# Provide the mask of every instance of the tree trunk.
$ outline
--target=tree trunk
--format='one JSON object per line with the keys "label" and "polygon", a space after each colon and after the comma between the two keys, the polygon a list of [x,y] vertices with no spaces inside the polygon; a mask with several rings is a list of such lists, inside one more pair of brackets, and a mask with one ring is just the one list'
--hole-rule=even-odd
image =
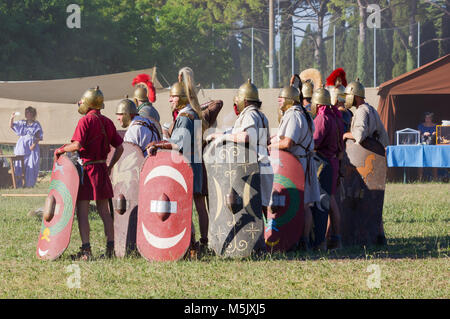
{"label": "tree trunk", "polygon": [[407,61],[406,68],[408,72],[414,69],[416,65],[416,49],[415,47],[417,43],[417,27],[415,19],[417,10],[417,0],[408,1],[409,11],[410,14],[409,19],[409,29],[408,42],[407,57]]}
{"label": "tree trunk", "polygon": [[360,82],[364,84],[364,83],[368,81],[367,74],[366,69],[365,71],[365,66],[367,62],[366,43],[366,30],[367,10],[366,12],[367,5],[366,1],[362,0],[358,0],[359,13],[360,17],[359,29],[357,63],[357,77],[359,78]]}

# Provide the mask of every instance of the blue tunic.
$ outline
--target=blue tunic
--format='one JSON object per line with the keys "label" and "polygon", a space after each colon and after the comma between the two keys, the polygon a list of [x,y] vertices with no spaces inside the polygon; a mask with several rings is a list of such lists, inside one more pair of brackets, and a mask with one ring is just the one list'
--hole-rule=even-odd
{"label": "blue tunic", "polygon": [[[32,187],[35,185],[39,171],[40,149],[37,141],[43,139],[43,132],[40,123],[36,121],[28,125],[27,124],[26,120],[21,120],[13,123],[12,130],[20,137],[15,147],[14,152],[15,155],[24,155],[25,177],[25,185],[22,185],[21,179],[18,179],[18,186]],[[19,176],[23,173],[20,161],[16,161],[14,166],[16,175]],[[35,141],[36,143],[35,147],[31,152],[30,147]]]}
{"label": "blue tunic", "polygon": [[169,142],[177,145],[180,151],[186,158],[189,161],[193,171],[194,194],[201,194],[202,192],[203,173],[202,164],[202,126],[201,121],[196,113],[189,104],[180,111],[176,119],[172,133]]}

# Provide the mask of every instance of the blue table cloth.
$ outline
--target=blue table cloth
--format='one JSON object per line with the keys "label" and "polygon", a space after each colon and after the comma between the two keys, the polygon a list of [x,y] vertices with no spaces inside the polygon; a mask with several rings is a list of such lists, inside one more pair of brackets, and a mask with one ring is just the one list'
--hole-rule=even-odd
{"label": "blue table cloth", "polygon": [[433,167],[450,168],[450,145],[399,145],[397,146],[388,146],[386,153],[388,167]]}

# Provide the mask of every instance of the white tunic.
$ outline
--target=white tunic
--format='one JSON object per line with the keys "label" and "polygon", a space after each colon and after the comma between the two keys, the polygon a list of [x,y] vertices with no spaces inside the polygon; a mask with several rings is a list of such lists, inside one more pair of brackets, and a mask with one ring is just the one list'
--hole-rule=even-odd
{"label": "white tunic", "polygon": [[148,128],[146,126],[137,124],[136,121],[140,121],[145,122],[150,125],[153,125],[152,121],[137,115],[133,119],[130,124],[125,134],[124,139],[125,142],[130,142],[139,146],[146,156],[146,152],[145,148],[150,142],[155,141],[159,141],[158,136]]}
{"label": "white tunic", "polygon": [[261,182],[261,197],[263,206],[268,206],[270,202],[273,182],[273,170],[268,157],[267,145],[269,138],[269,129],[268,120],[264,114],[258,110],[257,106],[251,105],[245,108],[239,115],[230,133],[234,134],[246,131],[249,135],[249,146],[250,148],[257,146],[257,160],[259,165]]}
{"label": "white tunic", "polygon": [[378,136],[377,140],[385,147],[389,144],[389,139],[386,131],[377,111],[373,107],[366,103],[364,103],[357,108],[355,113],[352,119],[351,128],[351,132],[356,141],[356,143],[360,143],[369,137],[373,137],[374,133],[377,132]]}
{"label": "white tunic", "polygon": [[[293,140],[294,144],[288,151],[297,157],[302,165],[305,174],[304,195],[304,204],[311,204],[320,200],[320,188],[317,176],[317,170],[315,162],[312,157],[314,148],[314,141],[313,137],[314,129],[314,123],[311,118],[311,130],[309,129],[307,120],[303,111],[300,105],[294,105],[285,112],[280,122],[277,134],[278,138],[283,137],[287,137]],[[307,167],[309,167],[309,171],[306,172]]]}

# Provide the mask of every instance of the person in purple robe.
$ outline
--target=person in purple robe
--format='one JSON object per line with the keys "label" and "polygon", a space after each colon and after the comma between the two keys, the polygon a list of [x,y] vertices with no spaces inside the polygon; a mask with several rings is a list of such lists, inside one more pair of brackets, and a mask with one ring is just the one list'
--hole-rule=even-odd
{"label": "person in purple robe", "polygon": [[15,147],[14,152],[15,155],[24,155],[24,168],[21,167],[21,161],[15,161],[14,166],[16,176],[22,176],[22,169],[25,169],[25,185],[22,185],[22,180],[18,177],[18,187],[34,187],[39,172],[40,149],[38,144],[43,138],[43,131],[40,123],[36,120],[37,112],[35,108],[30,106],[25,109],[25,119],[14,122],[15,112],[12,115],[10,121],[10,128],[20,137]]}
{"label": "person in purple robe", "polygon": [[324,105],[317,105],[317,115],[314,120],[314,124],[316,129],[314,133],[314,144],[316,153],[328,163],[331,165],[332,171],[331,176],[327,176],[323,179],[318,180],[328,185],[322,185],[322,188],[330,190],[330,194],[329,229],[329,235],[331,235],[328,241],[328,249],[342,248],[340,225],[341,220],[339,208],[335,197],[339,172],[339,161],[342,156],[344,148],[342,137],[344,133],[344,122],[341,120],[342,116],[336,106]]}

